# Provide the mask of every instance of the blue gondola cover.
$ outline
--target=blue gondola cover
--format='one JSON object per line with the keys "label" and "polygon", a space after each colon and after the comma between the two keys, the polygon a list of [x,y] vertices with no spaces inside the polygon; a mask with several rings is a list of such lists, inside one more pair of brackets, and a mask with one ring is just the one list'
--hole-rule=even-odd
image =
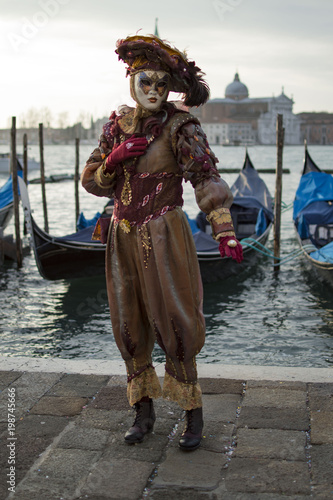
{"label": "blue gondola cover", "polygon": [[310,257],[318,261],[323,262],[333,263],[333,242],[330,243],[322,247],[321,249],[314,252],[310,253]]}
{"label": "blue gondola cover", "polygon": [[[0,189],[0,209],[5,207],[11,203],[13,202],[13,186],[12,177],[10,177],[7,181]],[[18,171],[18,176],[23,177],[23,173],[22,171]]]}
{"label": "blue gondola cover", "polygon": [[311,204],[322,201],[329,201],[333,200],[333,177],[329,174],[322,172],[309,172],[301,177],[300,183],[295,196],[293,212],[293,220],[295,221],[300,213],[302,211]]}
{"label": "blue gondola cover", "polygon": [[297,230],[300,237],[304,239],[309,237],[309,224],[318,224],[319,220],[321,225],[333,224],[333,177],[323,172],[309,172],[301,177],[300,183],[296,193],[293,211],[293,219],[297,225]]}

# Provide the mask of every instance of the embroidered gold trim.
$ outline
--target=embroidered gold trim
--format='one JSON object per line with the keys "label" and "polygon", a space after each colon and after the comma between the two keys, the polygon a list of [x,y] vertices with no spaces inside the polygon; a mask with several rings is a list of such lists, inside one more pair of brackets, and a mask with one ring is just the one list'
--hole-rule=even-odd
{"label": "embroidered gold trim", "polygon": [[115,171],[111,173],[107,172],[106,168],[106,164],[107,158],[105,158],[102,165],[101,166],[101,173],[105,178],[110,179],[115,177]]}
{"label": "embroidered gold trim", "polygon": [[228,223],[232,222],[231,213],[230,215],[230,210],[226,208],[218,208],[218,209],[211,211],[206,217],[207,221],[210,222],[212,221],[218,224]]}
{"label": "embroidered gold trim", "polygon": [[180,365],[182,370],[185,382],[189,381],[188,380],[186,371],[185,367],[184,362],[180,361]]}
{"label": "embroidered gold trim", "polygon": [[96,170],[95,175],[95,181],[98,186],[103,188],[107,187],[105,186],[106,181],[109,185],[111,183],[110,182],[114,180],[116,174],[114,171],[112,174],[108,174],[108,173],[103,171],[104,166],[105,167],[104,163]]}
{"label": "embroidered gold trim", "polygon": [[129,183],[130,175],[128,171],[127,171],[125,166],[122,168],[124,169],[124,173],[125,179],[123,187],[121,194],[121,200],[124,206],[128,206],[131,204],[132,198],[132,194],[130,182]]}
{"label": "embroidered gold trim", "polygon": [[231,231],[224,231],[226,232],[221,232],[214,236],[213,237],[217,242],[220,238],[228,236],[235,237],[236,237],[235,232]]}
{"label": "embroidered gold trim", "polygon": [[144,261],[145,267],[147,270],[148,266],[148,262],[150,254],[152,248],[151,243],[151,238],[149,232],[149,230],[146,224],[143,224],[143,225],[139,227],[139,232],[143,249]]}
{"label": "embroidered gold trim", "polygon": [[131,228],[131,226],[129,221],[125,219],[123,219],[119,221],[119,226],[127,235],[130,232]]}

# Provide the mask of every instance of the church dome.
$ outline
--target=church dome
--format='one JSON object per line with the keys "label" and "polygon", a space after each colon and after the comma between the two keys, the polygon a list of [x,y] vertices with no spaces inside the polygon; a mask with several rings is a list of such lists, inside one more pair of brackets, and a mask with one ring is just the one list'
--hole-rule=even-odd
{"label": "church dome", "polygon": [[238,73],[236,73],[235,76],[234,81],[228,85],[227,86],[225,92],[225,97],[228,98],[236,100],[240,100],[248,97],[250,95],[249,94],[247,86],[240,81]]}

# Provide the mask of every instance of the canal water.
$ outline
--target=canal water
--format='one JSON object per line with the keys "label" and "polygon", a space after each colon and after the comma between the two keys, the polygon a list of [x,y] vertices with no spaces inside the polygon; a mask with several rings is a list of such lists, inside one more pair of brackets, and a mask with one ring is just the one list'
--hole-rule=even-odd
{"label": "canal water", "polygon": [[[258,264],[246,270],[239,277],[204,286],[204,311],[207,328],[206,343],[198,357],[198,362],[233,364],[323,367],[333,367],[333,291],[321,283],[307,270],[301,257],[283,264],[278,274],[274,273],[271,259],[263,257]],[[6,263],[0,272],[0,354],[9,356],[53,357],[83,359],[121,359],[113,338],[108,308],[104,277],[67,281],[46,281],[39,275],[33,254],[24,258],[23,269],[17,270],[15,264]],[[74,188],[72,180],[46,185],[49,231],[52,235],[61,236],[75,231]],[[304,153],[303,146],[287,146],[283,152],[283,166],[292,172],[283,176],[283,202],[288,206],[293,200],[301,173]],[[75,146],[46,146],[44,150],[46,175],[74,172]],[[215,146],[213,150],[220,160],[220,168],[241,168],[245,153],[244,148]],[[276,147],[253,146],[247,149],[256,168],[276,168]],[[284,257],[298,248],[292,225],[292,209],[282,215],[281,252]],[[88,219],[103,209],[104,201],[85,192],[80,185],[80,207]],[[308,149],[320,168],[333,168],[333,146],[314,146]],[[30,202],[37,222],[43,228],[41,184],[30,184],[29,189]],[[192,187],[188,183],[184,187],[185,208],[190,217],[195,217],[197,210]],[[93,147],[83,144],[80,148],[80,160],[81,170]],[[273,196],[275,189],[275,174],[261,174]],[[165,357],[157,345],[154,351],[154,363],[162,363]],[[38,159],[38,146],[30,146],[29,155]],[[237,174],[224,174],[224,179],[231,185]],[[39,176],[39,171],[30,171],[29,179]],[[6,234],[14,234],[12,223],[6,230]],[[8,177],[0,173],[0,186]],[[1,145],[0,152],[8,152],[8,146]],[[272,233],[267,246],[273,248]]]}

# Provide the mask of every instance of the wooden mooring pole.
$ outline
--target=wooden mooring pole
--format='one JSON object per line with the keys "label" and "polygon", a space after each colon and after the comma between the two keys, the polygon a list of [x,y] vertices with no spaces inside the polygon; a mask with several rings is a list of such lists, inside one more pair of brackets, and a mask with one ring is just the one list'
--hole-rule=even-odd
{"label": "wooden mooring pole", "polygon": [[283,119],[283,115],[279,114],[277,116],[276,132],[277,154],[276,179],[275,193],[274,216],[274,270],[278,272],[280,268],[279,262],[280,254],[280,244],[281,222],[282,189],[282,174],[283,170],[282,165],[283,150],[284,136]]}
{"label": "wooden mooring pole", "polygon": [[28,134],[24,133],[23,138],[23,179],[25,183],[26,184],[27,184],[28,164],[28,142],[27,135]]}
{"label": "wooden mooring pole", "polygon": [[43,133],[43,125],[41,122],[39,125],[39,137],[40,159],[40,171],[41,179],[42,201],[43,205],[44,223],[44,228],[45,232],[49,232],[48,220],[47,209],[46,197],[45,182],[44,158],[44,154]]}
{"label": "wooden mooring pole", "polygon": [[80,139],[76,137],[75,146],[76,146],[75,151],[75,170],[74,177],[75,197],[75,228],[77,227],[77,223],[79,216],[79,153]]}
{"label": "wooden mooring pole", "polygon": [[[23,138],[23,179],[26,185],[27,185],[28,162],[28,144],[27,135],[28,134],[24,133]],[[27,236],[27,231],[26,222],[24,219],[24,225],[23,234]]]}
{"label": "wooden mooring pole", "polygon": [[15,232],[16,250],[16,260],[18,268],[22,267],[22,249],[20,233],[19,208],[19,202],[17,166],[16,145],[16,117],[12,117],[11,140],[11,170],[13,186],[14,213]]}

